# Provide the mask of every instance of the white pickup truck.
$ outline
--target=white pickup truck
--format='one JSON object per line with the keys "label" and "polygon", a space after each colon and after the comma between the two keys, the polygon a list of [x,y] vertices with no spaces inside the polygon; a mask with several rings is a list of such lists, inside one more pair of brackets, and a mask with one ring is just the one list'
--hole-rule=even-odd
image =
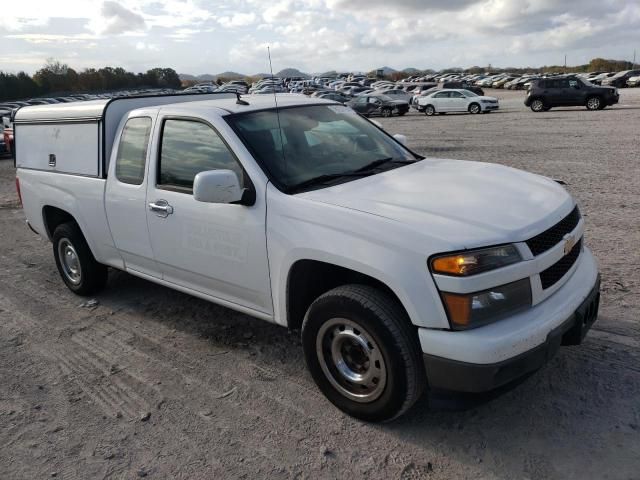
{"label": "white pickup truck", "polygon": [[306,363],[316,383],[331,402],[350,415],[372,421],[388,420],[402,414],[417,400],[425,388],[477,392],[499,387],[540,367],[562,345],[578,345],[598,315],[600,279],[596,262],[583,240],[584,222],[572,197],[552,179],[493,164],[420,157],[405,146],[403,138],[390,135],[349,108],[333,102],[294,95],[278,95],[276,110],[273,96],[210,96],[149,97],[20,108],[15,119],[17,183],[29,227],[52,242],[55,259],[63,281],[77,295],[93,295],[107,283],[108,266],[301,332]]}

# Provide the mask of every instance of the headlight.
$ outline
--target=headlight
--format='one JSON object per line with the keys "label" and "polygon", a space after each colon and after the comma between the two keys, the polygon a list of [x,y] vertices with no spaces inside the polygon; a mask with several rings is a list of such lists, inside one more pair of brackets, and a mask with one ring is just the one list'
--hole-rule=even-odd
{"label": "headlight", "polygon": [[443,292],[441,293],[451,328],[455,330],[461,330],[478,327],[516,313],[531,306],[531,291],[530,282],[527,278],[521,280],[476,293],[462,294]]}
{"label": "headlight", "polygon": [[501,246],[462,252],[456,254],[439,256],[432,258],[430,264],[431,271],[434,273],[455,276],[468,276],[477,274],[492,270],[516,263],[522,260],[518,250],[512,245]]}

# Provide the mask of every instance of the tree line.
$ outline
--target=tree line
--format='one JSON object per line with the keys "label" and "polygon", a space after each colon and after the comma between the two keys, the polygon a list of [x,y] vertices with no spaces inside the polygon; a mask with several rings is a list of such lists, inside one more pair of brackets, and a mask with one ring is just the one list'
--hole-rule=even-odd
{"label": "tree line", "polygon": [[181,88],[181,83],[178,74],[172,68],[156,68],[149,70],[145,73],[131,73],[120,67],[89,68],[79,72],[71,68],[67,65],[54,60],[50,60],[32,76],[24,72],[13,74],[0,71],[0,100],[18,100],[41,96],[62,95],[76,93],[86,93],[126,89],[147,88]]}

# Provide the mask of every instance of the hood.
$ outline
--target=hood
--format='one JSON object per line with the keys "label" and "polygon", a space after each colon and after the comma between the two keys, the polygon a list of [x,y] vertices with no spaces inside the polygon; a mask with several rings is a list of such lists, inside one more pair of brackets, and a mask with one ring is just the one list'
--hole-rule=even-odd
{"label": "hood", "polygon": [[398,222],[414,231],[447,243],[453,250],[527,240],[558,222],[572,210],[574,203],[570,196],[561,186],[551,179],[500,165],[476,162],[427,158],[417,163],[335,186],[299,194],[306,199],[359,211]]}

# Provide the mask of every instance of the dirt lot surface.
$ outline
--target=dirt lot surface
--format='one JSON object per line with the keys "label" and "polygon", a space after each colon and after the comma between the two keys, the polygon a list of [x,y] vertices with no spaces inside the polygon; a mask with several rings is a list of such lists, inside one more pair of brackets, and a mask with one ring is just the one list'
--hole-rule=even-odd
{"label": "dirt lot surface", "polygon": [[301,478],[442,479],[465,478],[640,479],[640,138],[640,89],[623,91],[619,106],[595,113],[580,109],[557,109],[535,115],[522,105],[522,92],[500,92],[502,111],[488,115],[410,116],[380,120],[390,132],[407,134],[410,146],[424,155],[503,163],[566,181],[587,219],[587,241],[601,263],[603,294],[599,319],[582,346],[563,348],[544,369],[497,397],[425,397],[404,418],[387,425],[364,424],[343,415],[324,399],[305,370],[298,334],[117,272],[111,274],[109,286],[92,307],[68,291],[58,277],[49,243],[30,232],[16,203],[12,161],[0,161],[0,479],[242,478]]}

